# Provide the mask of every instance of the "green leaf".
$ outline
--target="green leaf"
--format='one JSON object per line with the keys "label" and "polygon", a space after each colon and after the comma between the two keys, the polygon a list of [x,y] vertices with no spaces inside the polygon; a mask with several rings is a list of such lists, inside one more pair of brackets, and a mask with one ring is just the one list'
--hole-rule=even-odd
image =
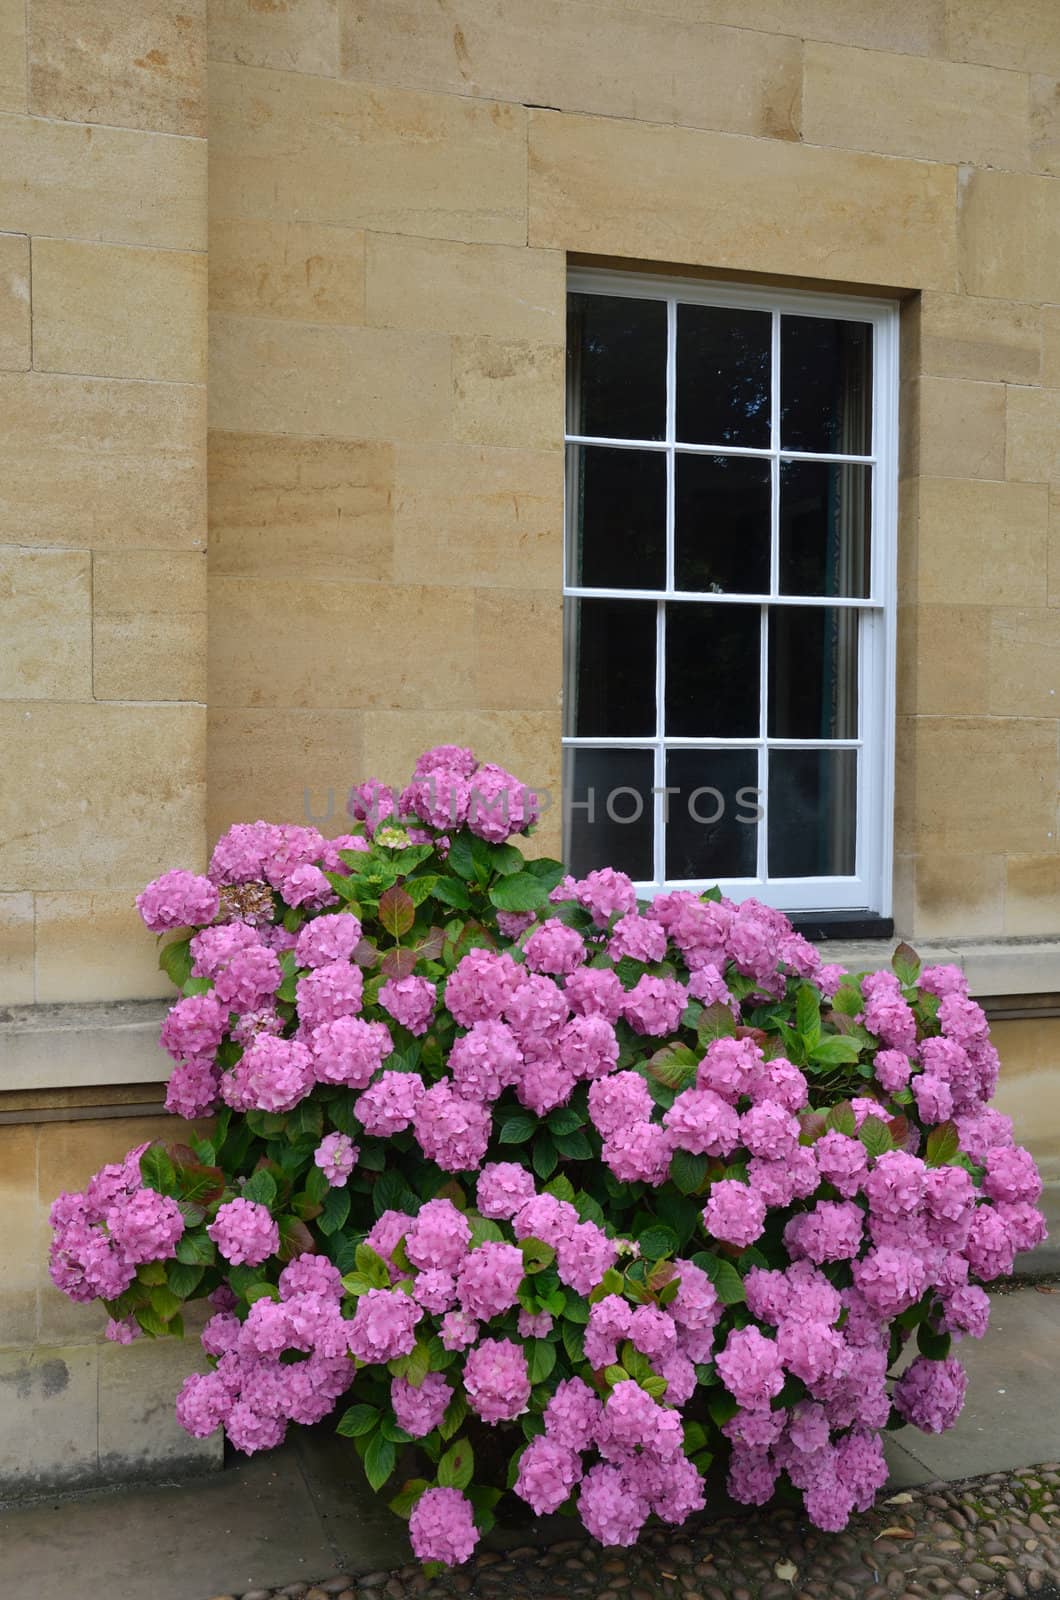
{"label": "green leaf", "polygon": [[890,1130],[885,1122],[879,1117],[871,1115],[866,1117],[859,1130],[859,1137],[871,1157],[877,1157],[893,1149],[894,1143]]}
{"label": "green leaf", "polygon": [[845,979],[830,1002],[832,1010],[847,1016],[855,1016],[864,1009],[864,1001],[860,987],[855,979]]}
{"label": "green leaf", "polygon": [[717,1038],[733,1036],[736,1025],[729,1006],[719,1002],[703,1008],[697,1024],[697,1035],[700,1045],[705,1049]]}
{"label": "green leaf", "polygon": [[373,1490],[379,1491],[392,1474],[396,1463],[396,1446],[384,1438],[381,1431],[377,1431],[370,1439],[363,1459],[366,1476]]}
{"label": "green leaf", "polygon": [[415,906],[419,906],[433,891],[438,881],[437,875],[426,875],[419,877],[406,879],[403,887]]}
{"label": "green leaf", "polygon": [[744,1285],[739,1273],[732,1263],[709,1252],[700,1252],[692,1257],[693,1263],[706,1272],[711,1281],[720,1300],[726,1305],[737,1304],[745,1300]]}
{"label": "green leaf", "polygon": [[194,1265],[210,1265],[216,1260],[216,1246],[205,1232],[186,1231],[178,1241],[175,1248],[175,1255],[178,1262]]}
{"label": "green leaf", "polygon": [[163,1284],[149,1289],[148,1298],[151,1308],[167,1323],[180,1309],[183,1302],[168,1286]]}
{"label": "green leaf", "polygon": [[571,1106],[564,1106],[552,1111],[546,1119],[548,1128],[555,1134],[562,1135],[571,1133],[579,1129],[583,1125],[585,1118],[583,1114]]}
{"label": "green leaf", "polygon": [[585,1359],[584,1342],[584,1334],[582,1328],[564,1317],[560,1327],[561,1336],[565,1351],[569,1360],[573,1365],[577,1366]]}
{"label": "green leaf", "polygon": [[796,1028],[810,1050],[818,1044],[821,1036],[820,997],[810,984],[804,984],[798,991],[796,1002]]}
{"label": "green leaf", "polygon": [[166,1277],[169,1288],[182,1302],[191,1297],[201,1281],[204,1273],[204,1266],[170,1260],[166,1265]]}
{"label": "green leaf", "polygon": [[609,1268],[599,1283],[590,1293],[588,1298],[590,1305],[597,1303],[604,1298],[612,1294],[622,1296],[624,1289],[624,1278],[615,1268]]}
{"label": "green leaf", "polygon": [[465,1216],[471,1227],[470,1247],[474,1249],[486,1242],[502,1242],[505,1237],[503,1232],[498,1223],[490,1219],[483,1217],[478,1212],[469,1212]]}
{"label": "green leaf", "polygon": [[555,1136],[555,1146],[560,1156],[566,1160],[589,1160],[592,1155],[592,1147],[586,1133],[580,1129],[570,1133]]}
{"label": "green leaf", "polygon": [[499,844],[480,841],[480,845],[486,845],[483,851],[476,845],[476,853],[479,859],[485,859],[491,870],[503,876],[511,876],[521,871],[527,865],[521,851],[511,844]]}
{"label": "green leaf", "polygon": [[470,908],[470,897],[466,886],[458,879],[447,877],[440,877],[435,882],[431,892],[434,898],[444,904],[456,909],[466,910]]}
{"label": "green leaf", "polygon": [[527,871],[519,871],[510,876],[502,878],[490,888],[489,897],[493,905],[501,911],[520,913],[535,911],[547,905],[549,892],[542,881]]}
{"label": "green leaf", "polygon": [[140,1306],[134,1312],[135,1318],[142,1331],[151,1337],[167,1336],[171,1330],[167,1322],[155,1311],[149,1306]]}
{"label": "green leaf", "polygon": [[179,1192],[175,1167],[166,1149],[160,1144],[152,1144],[140,1159],[140,1169],[142,1178],[145,1185],[164,1195],[176,1196]]}
{"label": "green leaf", "polygon": [[448,1406],[439,1427],[439,1432],[444,1442],[456,1434],[466,1418],[468,1410],[467,1403],[463,1396],[458,1394],[453,1399]]}
{"label": "green leaf", "polygon": [[524,1258],[524,1270],[529,1275],[535,1275],[554,1263],[556,1253],[555,1248],[534,1237],[527,1237],[520,1241],[519,1246]]}
{"label": "green leaf", "polygon": [[184,983],[191,977],[192,961],[190,953],[190,943],[192,934],[160,947],[158,963],[160,969],[168,976],[175,987],[182,990]]}
{"label": "green leaf", "polygon": [[925,1157],[928,1167],[936,1167],[952,1163],[959,1150],[959,1140],[958,1131],[953,1121],[947,1121],[933,1128],[927,1139]]}
{"label": "green leaf", "polygon": [[570,1203],[574,1203],[575,1197],[573,1186],[568,1178],[564,1175],[560,1174],[550,1180],[545,1186],[545,1192],[551,1195],[556,1199]]}
{"label": "green leaf", "polygon": [[516,1144],[523,1143],[532,1138],[539,1126],[537,1118],[529,1113],[521,1113],[507,1119],[501,1126],[497,1140],[501,1144]]}
{"label": "green leaf", "polygon": [[892,958],[892,968],[903,987],[908,987],[916,983],[921,969],[921,961],[916,951],[907,942],[902,942],[896,949]]}
{"label": "green leaf", "polygon": [[567,873],[565,864],[552,858],[544,857],[537,857],[525,861],[525,870],[542,881],[550,892],[557,886]]}
{"label": "green leaf", "polygon": [[201,994],[210,993],[212,986],[211,980],[204,977],[189,977],[181,987],[183,996],[188,997]]}
{"label": "green leaf", "polygon": [[660,1400],[664,1397],[668,1387],[668,1380],[660,1375],[652,1374],[641,1382],[641,1388],[655,1399]]}
{"label": "green leaf", "polygon": [[407,1356],[395,1359],[388,1364],[388,1369],[393,1376],[403,1377],[415,1388],[421,1387],[426,1376],[431,1369],[431,1353],[426,1343],[418,1342],[411,1353]]}
{"label": "green leaf", "polygon": [[698,1190],[704,1181],[709,1163],[708,1156],[693,1154],[684,1150],[676,1150],[671,1158],[670,1175],[677,1188],[684,1194],[689,1195]]}
{"label": "green leaf", "polygon": [[857,1042],[841,1034],[830,1034],[822,1038],[809,1052],[810,1063],[821,1066],[834,1066],[854,1063],[859,1059],[860,1050]]}
{"label": "green leaf", "polygon": [[643,1257],[650,1261],[674,1255],[679,1247],[679,1241],[675,1232],[665,1225],[655,1224],[638,1235],[638,1242]]}
{"label": "green leaf", "polygon": [[857,1126],[855,1114],[850,1101],[841,1101],[831,1107],[825,1117],[826,1129],[839,1132],[849,1137],[854,1137],[857,1132]]}
{"label": "green leaf", "polygon": [[299,1103],[286,1117],[286,1130],[288,1138],[294,1141],[303,1136],[310,1136],[316,1141],[323,1135],[323,1107],[319,1101],[307,1098]]}
{"label": "green leaf", "polygon": [[356,1246],[355,1257],[357,1271],[367,1278],[374,1287],[387,1289],[390,1285],[390,1275],[386,1262],[369,1246],[362,1242]]}
{"label": "green leaf", "polygon": [[708,1399],[708,1410],[712,1420],[719,1429],[734,1417],[739,1409],[736,1399],[725,1390],[720,1390]]}
{"label": "green leaf", "polygon": [[277,1196],[277,1184],[271,1173],[266,1168],[258,1168],[244,1184],[242,1195],[244,1199],[270,1207],[275,1203]]}
{"label": "green leaf", "polygon": [[918,1328],[917,1335],[918,1348],[923,1355],[933,1360],[943,1360],[948,1356],[951,1346],[951,1337],[949,1333],[940,1333],[932,1330],[927,1322],[922,1322]]}
{"label": "green leaf", "polygon": [[246,1290],[244,1297],[248,1305],[253,1305],[259,1300],[267,1298],[277,1302],[280,1298],[278,1286],[262,1280]]}
{"label": "green leaf", "polygon": [[351,1196],[349,1190],[344,1187],[330,1188],[323,1204],[321,1213],[315,1224],[325,1236],[330,1236],[341,1229],[350,1214]]}
{"label": "green leaf", "polygon": [[448,866],[467,882],[477,878],[476,862],[472,852],[472,839],[466,831],[462,830],[453,836],[450,845],[447,860]]}
{"label": "green leaf", "polygon": [[548,1133],[544,1132],[538,1135],[534,1142],[532,1153],[532,1162],[535,1173],[543,1180],[547,1180],[554,1171],[558,1162],[558,1155],[554,1141]]}
{"label": "green leaf", "polygon": [[438,1486],[465,1490],[470,1483],[474,1472],[474,1455],[470,1443],[465,1439],[461,1439],[452,1445],[441,1458],[438,1464],[437,1476]]}
{"label": "green leaf", "polygon": [[396,939],[401,937],[411,929],[415,916],[415,905],[410,895],[401,886],[393,885],[381,895],[378,905],[378,918],[388,933]]}
{"label": "green leaf", "polygon": [[407,1481],[397,1495],[388,1501],[388,1508],[397,1515],[405,1520],[409,1519],[412,1511],[419,1499],[429,1486],[427,1480],[422,1478],[418,1478]]}
{"label": "green leaf", "polygon": [[652,1079],[668,1088],[679,1090],[689,1087],[695,1081],[699,1060],[688,1047],[680,1044],[669,1044],[654,1053],[647,1063],[647,1072]]}

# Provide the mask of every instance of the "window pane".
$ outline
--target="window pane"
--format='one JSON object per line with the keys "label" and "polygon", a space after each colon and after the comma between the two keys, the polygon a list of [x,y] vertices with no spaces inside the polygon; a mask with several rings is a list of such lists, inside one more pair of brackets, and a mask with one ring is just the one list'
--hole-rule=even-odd
{"label": "window pane", "polygon": [[666,733],[671,736],[723,738],[756,737],[759,731],[760,632],[761,614],[760,607],[687,602],[666,605],[666,684],[665,701]]}
{"label": "window pane", "polygon": [[688,590],[754,593],[769,591],[770,537],[770,462],[748,457],[677,454],[676,461],[675,556],[676,588]]}
{"label": "window pane", "polygon": [[576,434],[653,440],[665,437],[667,315],[665,302],[587,294],[571,294],[568,299],[569,432]]}
{"label": "window pane", "polygon": [[857,752],[852,750],[773,750],[769,752],[768,867],[770,877],[850,876],[855,871]]}
{"label": "window pane", "polygon": [[694,305],[677,306],[676,421],[677,437],[682,443],[725,444],[764,448],[769,444],[771,314],[767,312]]}
{"label": "window pane", "polygon": [[654,756],[650,750],[565,749],[564,756],[563,789],[564,801],[564,858],[577,878],[606,865],[626,872],[637,881],[650,881],[653,877],[653,788]]}
{"label": "window pane", "polygon": [[871,452],[871,324],[801,316],[781,317],[781,447],[790,450],[860,455]]}
{"label": "window pane", "polygon": [[869,594],[870,556],[870,467],[858,465],[784,461],[780,467],[780,530],[779,585],[781,593],[858,597]]}
{"label": "window pane", "polygon": [[789,607],[773,607],[769,619],[769,673],[768,732],[773,738],[834,739],[857,738],[858,726],[858,612],[848,608]]}
{"label": "window pane", "polygon": [[582,600],[568,598],[565,604],[565,654],[567,666],[564,730],[567,735],[628,738],[654,735],[656,728],[656,604],[650,601]]}
{"label": "window pane", "polygon": [[666,875],[669,880],[756,876],[757,834],[757,753],[753,750],[672,750],[667,755],[667,788],[680,791],[668,796],[666,844]]}
{"label": "window pane", "polygon": [[666,466],[665,453],[572,445],[568,447],[568,504],[570,520],[570,583],[576,586],[619,588],[664,588],[666,565]]}

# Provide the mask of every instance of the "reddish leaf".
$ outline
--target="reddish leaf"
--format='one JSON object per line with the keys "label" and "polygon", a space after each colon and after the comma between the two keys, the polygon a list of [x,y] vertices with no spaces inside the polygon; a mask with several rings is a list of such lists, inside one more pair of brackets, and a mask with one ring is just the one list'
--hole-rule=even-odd
{"label": "reddish leaf", "polygon": [[800,1127],[800,1144],[811,1145],[824,1135],[827,1130],[826,1115],[818,1111],[805,1111],[800,1113],[798,1119]]}
{"label": "reddish leaf", "polygon": [[396,938],[400,938],[411,929],[415,916],[415,906],[410,896],[399,886],[395,885],[385,891],[380,898],[378,908],[379,919],[386,931]]}
{"label": "reddish leaf", "polygon": [[405,948],[392,948],[384,954],[380,962],[380,969],[387,977],[399,980],[411,976],[419,958],[416,950]]}
{"label": "reddish leaf", "polygon": [[435,926],[430,929],[425,937],[417,947],[418,958],[422,960],[437,960],[441,956],[445,943],[446,937],[444,929]]}
{"label": "reddish leaf", "polygon": [[677,1269],[673,1261],[669,1260],[659,1261],[652,1269],[647,1278],[648,1287],[656,1293],[677,1274]]}
{"label": "reddish leaf", "polygon": [[313,1253],[316,1247],[312,1235],[304,1222],[293,1216],[284,1216],[277,1219],[280,1236],[279,1258],[284,1261],[290,1261],[304,1253]]}
{"label": "reddish leaf", "polygon": [[221,1197],[224,1192],[226,1181],[223,1171],[218,1166],[208,1166],[194,1161],[187,1163],[180,1162],[179,1175],[182,1194],[183,1198],[193,1203],[208,1204]]}
{"label": "reddish leaf", "polygon": [[909,1135],[910,1127],[907,1117],[903,1114],[899,1114],[889,1120],[887,1124],[896,1148],[903,1148]]}
{"label": "reddish leaf", "polygon": [[738,1025],[734,1031],[734,1037],[741,1039],[750,1039],[760,1046],[764,1046],[769,1036],[764,1030],[746,1025]]}
{"label": "reddish leaf", "polygon": [[368,968],[373,966],[380,960],[380,954],[378,948],[370,939],[362,938],[358,943],[353,952],[353,960],[360,966]]}

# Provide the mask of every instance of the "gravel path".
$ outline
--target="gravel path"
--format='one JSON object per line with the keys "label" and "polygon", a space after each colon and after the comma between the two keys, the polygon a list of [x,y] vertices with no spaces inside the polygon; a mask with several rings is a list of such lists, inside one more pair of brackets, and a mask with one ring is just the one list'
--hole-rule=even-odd
{"label": "gravel path", "polygon": [[915,1600],[1060,1600],[1060,1462],[896,1494],[853,1521],[842,1535],[821,1534],[790,1508],[692,1521],[681,1530],[656,1529],[629,1551],[603,1551],[585,1538],[565,1540],[542,1549],[524,1546],[501,1553],[487,1549],[463,1568],[435,1580],[426,1580],[417,1564],[355,1577],[340,1574],[318,1582],[211,1597],[215,1600],[432,1600],[471,1596],[479,1600]]}

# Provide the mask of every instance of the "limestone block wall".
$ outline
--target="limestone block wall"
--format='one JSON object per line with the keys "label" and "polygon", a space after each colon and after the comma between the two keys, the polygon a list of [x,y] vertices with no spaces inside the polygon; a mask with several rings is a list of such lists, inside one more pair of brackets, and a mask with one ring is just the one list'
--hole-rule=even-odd
{"label": "limestone block wall", "polygon": [[204,851],[206,206],[205,0],[0,1],[0,654],[0,1004],[143,997],[164,991],[131,896],[165,861],[196,865]]}
{"label": "limestone block wall", "polygon": [[438,737],[467,739],[541,783],[554,784],[559,742],[563,280],[570,257],[887,289],[904,298],[900,656],[896,910],[903,932],[924,938],[1060,934],[1058,827],[1060,288],[1059,16],[1050,0],[1001,7],[984,0],[849,0],[449,0],[309,0],[264,10],[252,0],[226,0],[211,13],[210,831],[251,813],[324,814],[331,790],[337,830],[349,776],[369,768],[400,778],[416,748]]}

